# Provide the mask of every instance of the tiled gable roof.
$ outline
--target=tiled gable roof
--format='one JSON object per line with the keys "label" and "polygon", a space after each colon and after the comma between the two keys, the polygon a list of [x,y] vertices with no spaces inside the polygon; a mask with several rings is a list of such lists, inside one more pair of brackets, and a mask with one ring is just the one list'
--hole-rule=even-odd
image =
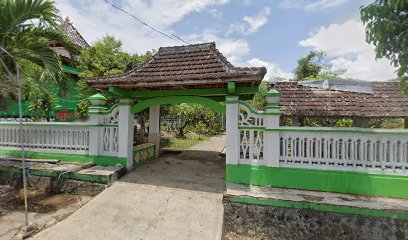
{"label": "tiled gable roof", "polygon": [[408,95],[401,92],[398,82],[372,82],[373,94],[367,94],[354,92],[338,91],[302,86],[294,82],[277,82],[274,87],[281,93],[280,105],[283,115],[292,116],[323,116],[346,117],[408,117]]}
{"label": "tiled gable roof", "polygon": [[90,86],[100,89],[105,89],[111,86],[129,90],[142,89],[154,89],[191,88],[200,87],[206,85],[214,87],[224,87],[228,81],[235,81],[240,86],[257,86],[266,73],[266,68],[241,68],[233,66],[216,48],[215,42],[183,46],[169,47],[161,47],[151,60],[140,67],[130,71],[122,75],[88,79],[87,81]]}
{"label": "tiled gable roof", "polygon": [[83,49],[87,49],[91,47],[90,46],[82,36],[72,24],[69,20],[67,20],[62,24],[62,28],[69,38],[78,46]]}

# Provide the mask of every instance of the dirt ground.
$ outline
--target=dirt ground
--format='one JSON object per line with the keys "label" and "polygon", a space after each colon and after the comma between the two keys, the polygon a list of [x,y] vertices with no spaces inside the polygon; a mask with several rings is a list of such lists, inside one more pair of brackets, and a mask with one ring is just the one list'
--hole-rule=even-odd
{"label": "dirt ground", "polygon": [[[61,194],[52,194],[32,189],[29,189],[28,193],[29,211],[29,223],[35,223],[38,227],[37,233],[38,232],[52,226],[70,215],[92,199],[92,197],[88,196]],[[19,230],[24,224],[24,207],[23,194],[22,190],[17,190],[7,185],[0,185],[0,240],[19,239],[23,238]]]}

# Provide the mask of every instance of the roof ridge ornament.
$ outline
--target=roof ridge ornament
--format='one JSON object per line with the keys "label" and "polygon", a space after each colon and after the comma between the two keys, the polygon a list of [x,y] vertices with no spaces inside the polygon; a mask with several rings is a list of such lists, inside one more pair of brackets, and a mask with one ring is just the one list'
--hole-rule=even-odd
{"label": "roof ridge ornament", "polygon": [[65,23],[70,24],[72,24],[72,22],[69,16],[68,15],[65,19]]}

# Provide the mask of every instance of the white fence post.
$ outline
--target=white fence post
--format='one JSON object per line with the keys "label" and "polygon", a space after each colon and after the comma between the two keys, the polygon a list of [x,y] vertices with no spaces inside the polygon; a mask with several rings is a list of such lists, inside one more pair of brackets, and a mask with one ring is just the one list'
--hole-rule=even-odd
{"label": "white fence post", "polygon": [[[89,132],[90,141],[89,144],[89,155],[93,156],[97,156],[100,155],[100,150],[101,140],[100,142],[101,136],[101,132],[99,127],[90,127]],[[99,122],[100,116],[96,115],[92,115],[94,116],[90,116],[90,123],[95,124],[100,124]]]}
{"label": "white fence post", "polygon": [[267,105],[266,109],[265,122],[266,132],[265,147],[267,166],[272,167],[279,167],[280,147],[280,140],[279,131],[268,131],[268,129],[279,129],[280,116],[281,114],[279,104],[280,97],[280,93],[274,89],[273,89],[268,92],[266,99]]}
{"label": "white fence post", "polygon": [[160,148],[160,105],[156,105],[149,108],[149,130],[148,141],[155,144],[155,156],[157,157],[159,156]]}
{"label": "white fence post", "polygon": [[[104,106],[107,100],[102,94],[96,94],[88,98],[91,102],[91,106],[89,108],[89,118],[88,122],[91,124],[102,124],[102,119],[101,115],[105,109],[103,106]],[[93,156],[97,156],[100,155],[102,142],[99,140],[102,139],[102,135],[101,131],[99,127],[91,127],[89,130],[89,140],[90,138],[89,147],[89,155]]]}
{"label": "white fence post", "polygon": [[240,155],[239,157],[240,138],[238,129],[239,103],[238,96],[227,96],[225,104],[226,104],[226,134],[227,138],[226,147],[226,164],[232,164],[237,165],[239,162]]}
{"label": "white fence post", "polygon": [[133,115],[131,109],[132,104],[132,100],[120,100],[119,105],[118,125],[119,125],[118,153],[118,157],[123,157],[127,158],[127,168],[132,170],[133,166],[133,136],[134,132],[133,123]]}

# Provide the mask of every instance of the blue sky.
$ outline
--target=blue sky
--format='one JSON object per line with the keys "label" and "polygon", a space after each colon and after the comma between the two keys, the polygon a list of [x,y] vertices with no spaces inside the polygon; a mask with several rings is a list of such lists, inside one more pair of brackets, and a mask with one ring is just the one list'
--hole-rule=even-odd
{"label": "blue sky", "polygon": [[[220,51],[226,56],[229,61],[238,66],[264,66],[268,68],[267,80],[276,77],[285,77],[290,78],[299,58],[306,55],[312,50],[321,50],[326,51],[333,69],[343,68],[347,70],[344,76],[364,80],[387,80],[395,77],[395,68],[391,67],[388,60],[382,59],[375,61],[374,48],[365,42],[364,27],[359,18],[359,7],[373,2],[366,0],[191,0],[187,1],[167,0],[113,0],[115,4],[130,12],[156,28],[169,34],[176,34],[188,42],[193,43],[215,41]],[[122,40],[124,49],[130,52],[142,53],[151,49],[157,49],[161,46],[184,45],[180,41],[168,38],[150,30],[127,15],[113,8],[102,0],[58,0],[57,4],[63,16],[69,16],[78,30],[91,43],[106,34],[113,35]]]}

